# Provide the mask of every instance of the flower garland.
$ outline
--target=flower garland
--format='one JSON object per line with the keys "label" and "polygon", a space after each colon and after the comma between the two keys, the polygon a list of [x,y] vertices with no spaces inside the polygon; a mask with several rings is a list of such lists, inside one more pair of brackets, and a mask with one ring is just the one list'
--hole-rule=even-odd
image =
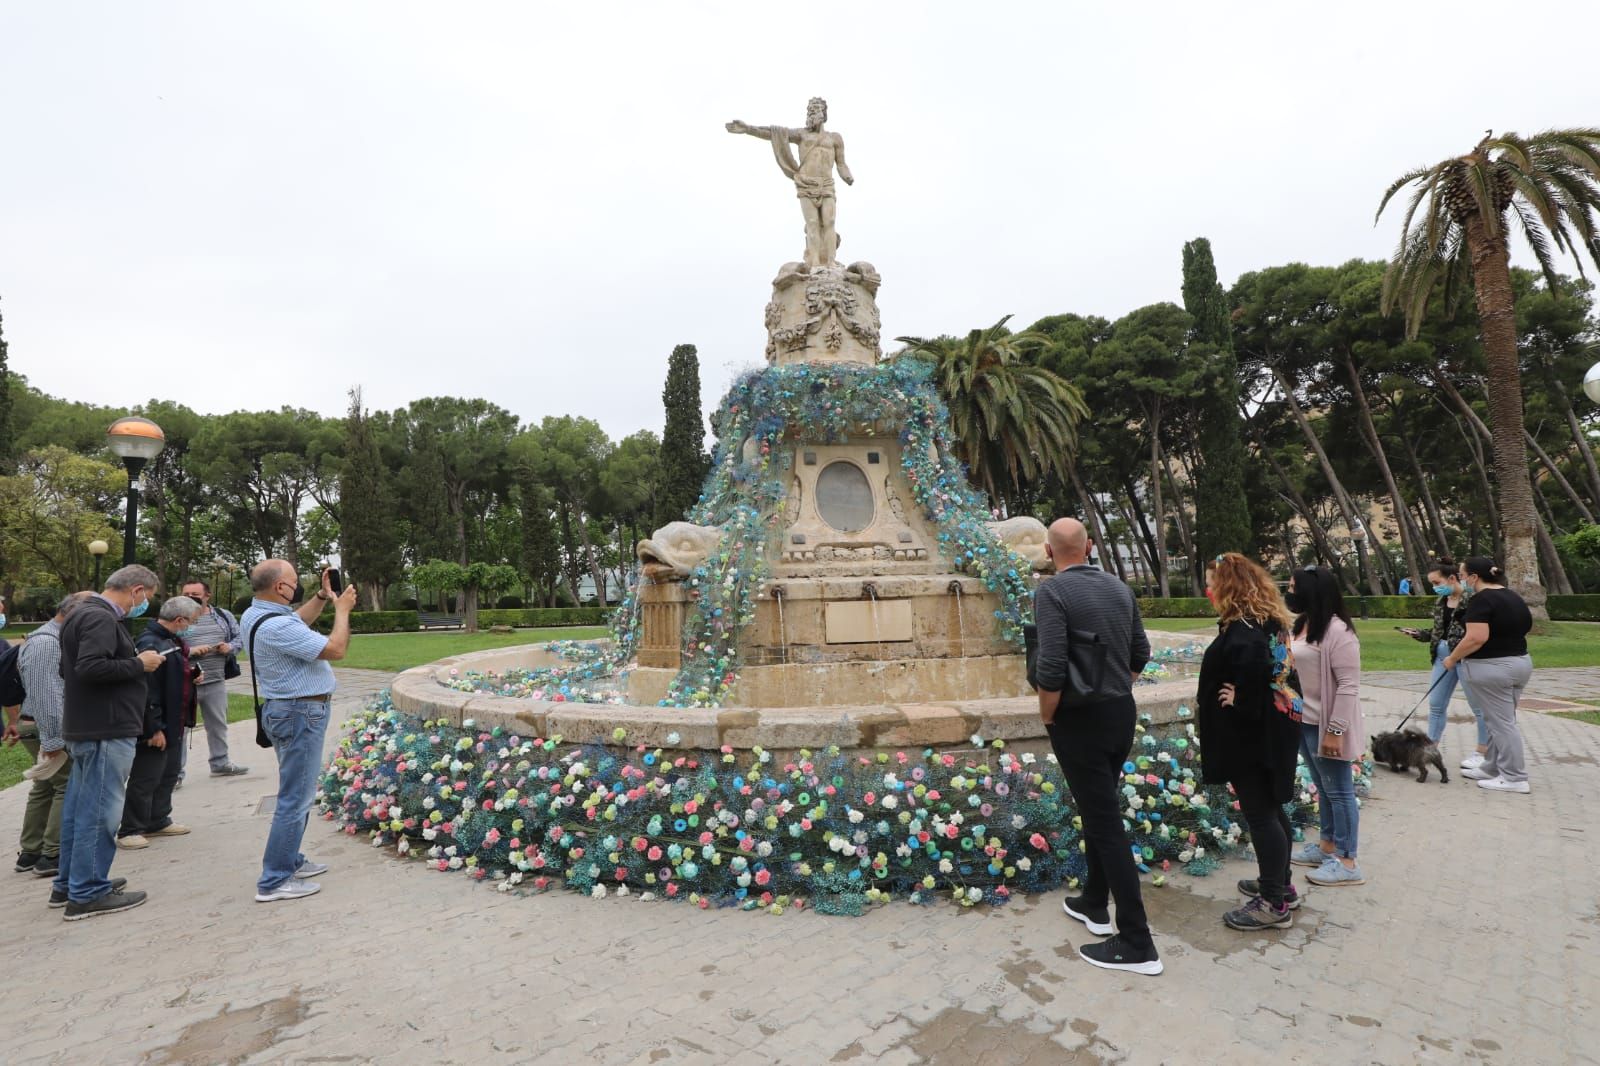
{"label": "flower garland", "polygon": [[[629,894],[780,911],[796,905],[848,915],[893,898],[925,903],[944,896],[968,906],[1075,883],[1085,872],[1080,823],[1052,756],[1015,755],[974,735],[972,752],[898,752],[849,757],[832,748],[779,762],[759,747],[740,757],[731,748],[699,753],[632,747],[618,728],[609,746],[512,735],[501,729],[454,728],[401,715],[383,697],[354,721],[326,771],[318,797],[327,818],[441,871],[461,870],[502,888],[544,889],[556,883],[591,895]],[[1158,737],[1140,724],[1123,775],[1124,819],[1140,869],[1159,885],[1175,863],[1200,876],[1241,846],[1244,828],[1228,790],[1201,784],[1194,727],[1186,723],[1171,737]],[[1302,826],[1314,817],[1315,799],[1304,766],[1291,819]]]}

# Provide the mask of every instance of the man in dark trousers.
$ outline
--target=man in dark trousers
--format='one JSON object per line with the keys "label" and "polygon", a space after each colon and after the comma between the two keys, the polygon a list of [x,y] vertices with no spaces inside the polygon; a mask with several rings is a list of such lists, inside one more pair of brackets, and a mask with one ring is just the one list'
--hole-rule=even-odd
{"label": "man in dark trousers", "polygon": [[[1037,677],[1040,712],[1080,816],[1088,870],[1079,895],[1066,897],[1063,910],[1098,935],[1114,934],[1107,903],[1116,901],[1115,935],[1080,947],[1080,955],[1094,966],[1156,976],[1163,968],[1147,923],[1138,874],[1122,819],[1121,770],[1133,744],[1137,714],[1131,686],[1150,658],[1150,647],[1132,591],[1125,583],[1088,562],[1090,542],[1083,523],[1065,517],[1051,525],[1046,548],[1058,572],[1040,585],[1034,601],[1038,641]],[[1092,685],[1089,691],[1075,691],[1069,682],[1069,654],[1080,669],[1078,681]],[[1104,648],[1090,652],[1095,637]]]}
{"label": "man in dark trousers", "polygon": [[84,601],[67,619],[60,633],[64,704],[63,734],[72,762],[61,827],[59,870],[49,901],[52,907],[65,907],[65,920],[72,921],[128,909],[144,902],[146,893],[124,890],[124,880],[108,878],[136,744],[143,732],[147,691],[145,675],[156,670],[164,660],[156,651],[137,652],[123,619],[143,616],[159,583],[154,573],[141,565],[129,565],[112,573],[103,592]]}

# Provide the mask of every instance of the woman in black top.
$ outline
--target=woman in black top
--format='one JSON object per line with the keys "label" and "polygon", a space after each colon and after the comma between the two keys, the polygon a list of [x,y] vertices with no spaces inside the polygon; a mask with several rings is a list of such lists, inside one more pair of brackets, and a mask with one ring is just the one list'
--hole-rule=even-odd
{"label": "woman in black top", "polygon": [[[1444,736],[1448,719],[1448,708],[1460,678],[1458,670],[1446,669],[1442,664],[1466,635],[1466,612],[1469,596],[1458,565],[1451,557],[1443,556],[1435,561],[1428,574],[1428,580],[1438,599],[1433,610],[1433,626],[1427,631],[1416,628],[1401,628],[1402,632],[1429,645],[1432,664],[1429,694],[1428,738],[1436,743]],[[1477,721],[1477,747],[1461,763],[1463,770],[1481,765],[1487,747],[1488,736],[1481,709],[1469,686],[1462,681],[1459,685]]]}
{"label": "woman in black top", "polygon": [[1532,626],[1532,615],[1522,597],[1504,586],[1505,571],[1489,557],[1472,557],[1465,562],[1466,580],[1472,594],[1465,613],[1466,635],[1444,661],[1445,669],[1457,668],[1482,709],[1489,736],[1487,750],[1481,765],[1462,771],[1465,777],[1477,780],[1480,789],[1528,794],[1530,787],[1526,770],[1523,740],[1516,722],[1516,707],[1531,676],[1532,664],[1525,639]]}
{"label": "woman in black top", "polygon": [[1300,898],[1290,883],[1290,842],[1294,833],[1282,806],[1294,798],[1300,739],[1301,700],[1296,689],[1289,643],[1291,619],[1271,577],[1254,562],[1234,552],[1218,556],[1208,573],[1208,586],[1219,616],[1219,635],[1205,651],[1199,676],[1197,698],[1203,782],[1232,786],[1258,859],[1259,880],[1241,883],[1241,891],[1251,898],[1248,904],[1223,916],[1228,926],[1243,931],[1290,926]]}

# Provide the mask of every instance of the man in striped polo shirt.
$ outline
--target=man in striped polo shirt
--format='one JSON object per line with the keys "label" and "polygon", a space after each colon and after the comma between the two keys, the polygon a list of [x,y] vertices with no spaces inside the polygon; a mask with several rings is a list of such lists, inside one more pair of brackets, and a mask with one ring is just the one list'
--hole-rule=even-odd
{"label": "man in striped polo shirt", "polygon": [[[317,593],[302,604],[303,590],[295,568],[285,560],[271,558],[257,565],[251,572],[253,602],[241,620],[246,648],[262,701],[262,724],[279,762],[279,789],[255,898],[259,902],[301,898],[321,890],[311,878],[326,872],[329,867],[309,860],[299,851],[316,788],[335,681],[331,663],[345,658],[350,637],[349,616],[357,598],[354,584],[335,597],[326,570]],[[330,601],[336,613],[331,633],[325,637],[310,627]]]}
{"label": "man in striped polo shirt", "polygon": [[182,594],[201,603],[202,612],[190,627],[185,638],[190,647],[190,659],[200,667],[203,676],[196,686],[197,702],[207,737],[210,773],[218,777],[240,776],[248,772],[248,767],[234,764],[229,755],[226,676],[226,665],[230,656],[238,654],[241,639],[239,624],[227,610],[212,605],[210,583],[196,578],[182,586]]}
{"label": "man in striped polo shirt", "polygon": [[[1096,966],[1155,976],[1164,970],[1149,929],[1131,844],[1123,825],[1121,787],[1124,763],[1134,742],[1137,710],[1131,687],[1150,657],[1150,647],[1133,592],[1124,582],[1088,562],[1090,540],[1082,522],[1064,517],[1051,525],[1046,548],[1058,572],[1039,586],[1034,600],[1039,646],[1037,678],[1040,713],[1081,820],[1087,870],[1080,894],[1064,899],[1064,912],[1107,940],[1081,945],[1079,955]],[[1073,661],[1081,667],[1078,680],[1090,689],[1076,692],[1071,669]],[[1112,925],[1108,904],[1116,904],[1116,926]]]}

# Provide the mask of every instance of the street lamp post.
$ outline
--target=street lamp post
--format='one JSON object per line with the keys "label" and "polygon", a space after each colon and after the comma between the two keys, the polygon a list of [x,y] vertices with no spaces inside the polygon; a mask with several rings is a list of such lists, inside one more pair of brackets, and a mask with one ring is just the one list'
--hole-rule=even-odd
{"label": "street lamp post", "polygon": [[[1364,579],[1367,575],[1368,565],[1365,546],[1367,537],[1367,530],[1361,522],[1357,520],[1350,532],[1350,536],[1357,549],[1359,564],[1359,569]],[[1363,621],[1368,620],[1368,608],[1366,595],[1364,592],[1360,598],[1361,607],[1360,616]]]}
{"label": "street lamp post", "polygon": [[1582,387],[1584,392],[1592,402],[1600,405],[1600,361],[1589,369],[1583,380]]}
{"label": "street lamp post", "polygon": [[129,483],[127,499],[123,565],[130,565],[135,561],[137,529],[137,512],[140,488],[139,475],[146,463],[160,454],[165,445],[164,435],[160,427],[151,420],[135,416],[118,419],[108,429],[108,444],[112,451],[122,459],[127,470]]}
{"label": "street lamp post", "polygon": [[91,588],[96,591],[100,591],[101,569],[102,561],[109,549],[109,545],[104,539],[97,539],[92,541],[87,545],[87,549],[94,558],[94,576]]}

